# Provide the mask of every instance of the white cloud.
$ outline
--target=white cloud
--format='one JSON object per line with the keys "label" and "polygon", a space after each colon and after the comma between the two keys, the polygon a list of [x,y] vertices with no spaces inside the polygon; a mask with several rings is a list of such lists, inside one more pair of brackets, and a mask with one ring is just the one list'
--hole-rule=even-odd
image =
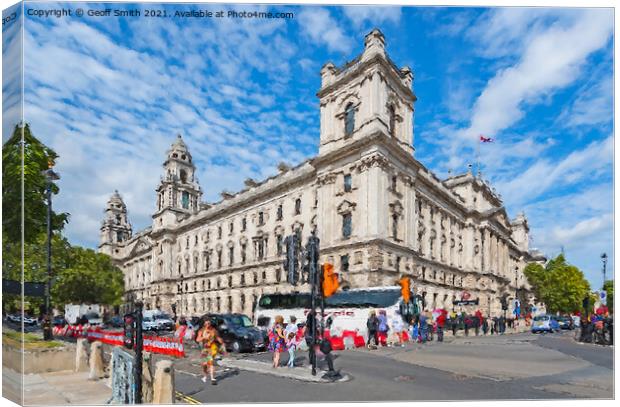
{"label": "white cloud", "polygon": [[604,140],[593,142],[581,150],[577,150],[562,158],[536,160],[528,169],[518,175],[513,174],[507,179],[496,181],[497,189],[509,203],[516,204],[534,200],[554,188],[558,189],[565,186],[574,184],[596,174],[603,169],[609,169],[613,161],[613,135]]}
{"label": "white cloud", "polygon": [[342,8],[344,13],[352,22],[356,27],[361,28],[364,23],[369,23],[369,25],[378,26],[386,22],[397,23],[400,21],[401,15],[401,8],[394,6],[346,6]]}
{"label": "white cloud", "polygon": [[564,109],[557,121],[558,124],[566,127],[591,126],[595,126],[603,124],[611,123],[613,119],[613,79],[611,75],[606,75],[601,77],[597,77],[594,83],[589,82],[577,92],[578,95],[572,105]]}
{"label": "white cloud", "polygon": [[[288,62],[297,50],[296,45],[277,33],[287,29],[283,22],[244,21],[234,24],[219,24],[207,31],[201,21],[177,26],[173,24],[131,24],[128,42],[116,42],[105,32],[76,20],[60,19],[44,23],[30,21],[26,35],[26,117],[35,135],[56,150],[60,157],[57,168],[62,178],[59,182],[61,192],[55,201],[56,209],[73,214],[66,231],[71,242],[93,246],[97,244],[102,211],[110,194],[117,188],[126,201],[135,232],[149,225],[155,202],[155,190],[163,170],[161,166],[167,149],[177,133],[182,133],[194,157],[206,200],[217,200],[222,189],[240,189],[246,176],[260,179],[275,172],[274,164],[286,158],[297,164],[316,147],[308,148],[306,132],[318,131],[316,120],[304,123],[304,128],[270,112],[276,103],[286,103],[290,115],[303,115],[311,108],[282,90],[291,78]],[[253,74],[263,75],[274,86],[262,87],[251,78]],[[292,137],[299,151],[291,155],[287,152]],[[222,73],[230,68],[234,79]],[[194,47],[179,46],[190,42]]]}
{"label": "white cloud", "polygon": [[573,83],[590,54],[606,45],[613,31],[613,15],[607,10],[585,10],[577,21],[568,28],[555,24],[534,38],[524,47],[524,51],[518,63],[500,71],[488,83],[475,104],[469,127],[463,131],[465,137],[477,137],[480,133],[491,137],[524,117],[523,104],[537,101],[542,96]]}
{"label": "white cloud", "polygon": [[304,33],[313,41],[318,45],[327,45],[329,51],[336,52],[349,53],[352,47],[353,43],[352,39],[345,34],[340,27],[340,25],[331,15],[327,9],[318,7],[305,7],[298,15],[298,21]]}

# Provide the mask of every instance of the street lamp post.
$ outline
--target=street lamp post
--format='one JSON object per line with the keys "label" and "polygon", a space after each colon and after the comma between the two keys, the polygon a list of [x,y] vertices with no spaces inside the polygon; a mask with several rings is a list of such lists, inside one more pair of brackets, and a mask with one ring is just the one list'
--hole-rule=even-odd
{"label": "street lamp post", "polygon": [[46,181],[47,218],[47,268],[45,294],[45,314],[43,332],[44,336],[44,340],[52,340],[50,306],[52,263],[52,182],[56,180],[60,179],[59,175],[52,170],[52,162],[47,170],[43,171]]}
{"label": "street lamp post", "polygon": [[608,258],[606,253],[602,253],[601,257],[603,264],[603,270],[602,268],[603,276],[603,284],[602,288],[604,288],[604,286],[606,279],[606,270],[607,258]]}

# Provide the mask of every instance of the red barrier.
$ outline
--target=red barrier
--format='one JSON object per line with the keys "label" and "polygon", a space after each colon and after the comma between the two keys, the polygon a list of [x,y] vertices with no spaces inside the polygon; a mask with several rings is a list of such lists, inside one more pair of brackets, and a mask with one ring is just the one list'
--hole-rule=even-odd
{"label": "red barrier", "polygon": [[361,335],[356,335],[354,338],[354,343],[355,347],[363,347],[366,345],[364,337],[360,336]]}
{"label": "red barrier", "polygon": [[344,344],[343,337],[332,337],[329,339],[333,350],[344,350],[345,348]]}

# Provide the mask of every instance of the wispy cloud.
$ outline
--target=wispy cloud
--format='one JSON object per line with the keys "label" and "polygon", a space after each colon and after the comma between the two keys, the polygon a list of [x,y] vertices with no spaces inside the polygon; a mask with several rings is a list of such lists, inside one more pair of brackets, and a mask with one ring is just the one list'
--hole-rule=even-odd
{"label": "wispy cloud", "polygon": [[303,33],[319,46],[326,46],[331,51],[345,53],[350,53],[353,46],[353,42],[351,38],[345,34],[337,20],[335,20],[328,9],[319,7],[309,7],[302,9],[298,16],[300,25]]}

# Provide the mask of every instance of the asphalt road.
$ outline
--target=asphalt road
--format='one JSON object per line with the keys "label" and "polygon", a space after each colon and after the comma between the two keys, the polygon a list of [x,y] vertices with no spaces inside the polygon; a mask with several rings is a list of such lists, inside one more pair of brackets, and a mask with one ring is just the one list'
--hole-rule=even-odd
{"label": "asphalt road", "polygon": [[[176,367],[176,390],[202,403],[249,402],[340,401],[444,400],[498,400],[521,399],[613,398],[613,348],[580,344],[572,340],[572,331],[546,335],[519,334],[502,336],[457,338],[450,343],[411,344],[404,348],[388,348],[375,351],[359,350],[336,352],[335,367],[351,375],[353,380],[342,383],[311,383],[252,372],[220,369],[218,386],[200,382],[200,369],[194,360],[180,361]],[[270,354],[244,355],[257,360],[269,361]],[[286,363],[287,357],[284,353],[281,360]]]}

